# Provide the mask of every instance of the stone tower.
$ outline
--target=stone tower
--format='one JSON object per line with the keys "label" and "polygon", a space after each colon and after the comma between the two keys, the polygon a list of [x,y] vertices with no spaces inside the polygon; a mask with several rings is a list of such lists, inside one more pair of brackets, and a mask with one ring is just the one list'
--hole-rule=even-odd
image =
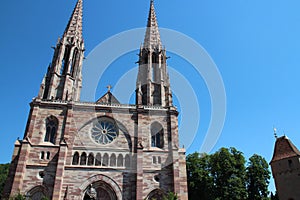
{"label": "stone tower", "polygon": [[58,40],[52,61],[42,82],[38,95],[30,104],[30,111],[25,132],[23,139],[16,141],[8,179],[4,191],[5,197],[12,196],[19,192],[34,200],[39,200],[44,196],[54,200],[73,199],[83,200],[87,199],[126,200],[161,199],[168,192],[176,193],[180,199],[184,200],[188,199],[185,156],[185,150],[179,147],[178,136],[178,111],[172,104],[172,97],[166,62],[166,52],[161,43],[153,1],[151,1],[145,41],[140,50],[139,59],[139,70],[136,87],[136,105],[121,104],[110,90],[95,102],[80,102],[80,95],[82,80],[82,63],[84,55],[84,44],[82,36],[82,0],[78,1],[62,38]]}
{"label": "stone tower", "polygon": [[84,42],[82,36],[82,0],[79,0],[75,8],[67,26],[63,35],[61,39],[59,38],[56,45],[54,54],[53,59],[51,64],[48,68],[47,74],[45,76],[41,85],[39,95],[38,93],[38,98],[42,99],[55,100],[60,100],[67,101],[71,100],[78,101],[80,100],[80,93],[82,85],[82,77],[81,73],[82,69],[82,63],[84,55]]}
{"label": "stone tower", "polygon": [[290,140],[290,139],[285,136],[276,139],[274,152],[273,157],[270,164],[272,169],[272,173],[275,180],[276,187],[280,200],[295,200],[300,199],[300,192],[299,188],[300,184],[300,152],[294,145]]}
{"label": "stone tower", "polygon": [[151,106],[156,105],[166,107],[172,106],[172,93],[171,93],[169,77],[167,71],[166,59],[167,61],[166,51],[163,47],[161,42],[159,30],[153,1],[151,1],[150,9],[148,19],[146,32],[144,42],[140,49],[139,58],[139,70],[137,82],[136,100],[136,104],[141,105],[149,105]]}

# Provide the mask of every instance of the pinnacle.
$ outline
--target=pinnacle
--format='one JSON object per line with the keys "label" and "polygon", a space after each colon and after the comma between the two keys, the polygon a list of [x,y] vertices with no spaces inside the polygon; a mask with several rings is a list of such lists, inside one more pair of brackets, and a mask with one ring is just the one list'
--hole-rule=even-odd
{"label": "pinnacle", "polygon": [[73,12],[71,16],[67,26],[66,28],[63,36],[68,38],[71,37],[71,38],[76,37],[81,40],[82,38],[82,24],[83,6],[83,0],[78,0]]}
{"label": "pinnacle", "polygon": [[151,0],[150,7],[149,15],[148,17],[147,28],[145,37],[144,42],[144,47],[153,48],[158,48],[162,46],[161,43],[160,36],[156,14],[153,0]]}

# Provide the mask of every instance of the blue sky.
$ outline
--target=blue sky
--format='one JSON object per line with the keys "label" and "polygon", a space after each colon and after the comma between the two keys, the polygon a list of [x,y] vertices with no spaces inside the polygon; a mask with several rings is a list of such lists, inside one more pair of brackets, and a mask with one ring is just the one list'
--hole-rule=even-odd
{"label": "blue sky", "polygon": [[[299,79],[300,69],[300,2],[296,0],[283,1],[275,0],[255,0],[249,1],[233,0],[223,1],[195,0],[183,1],[175,0],[171,1],[155,1],[159,26],[181,32],[197,41],[208,53],[217,65],[224,82],[227,99],[227,108],[226,119],[221,136],[214,148],[213,152],[222,147],[235,147],[248,157],[255,153],[263,156],[270,162],[275,140],[273,134],[273,126],[277,127],[279,136],[285,134],[300,148],[300,129],[298,125],[300,109]],[[1,29],[0,34],[0,55],[1,63],[0,72],[2,76],[0,80],[1,102],[1,123],[0,132],[2,136],[0,163],[5,163],[10,161],[14,143],[17,137],[23,137],[31,99],[37,95],[40,83],[48,65],[52,60],[53,51],[50,47],[55,45],[58,37],[62,35],[75,4],[75,0],[69,1],[53,0],[49,1],[31,0],[26,1],[10,0],[2,2],[2,10],[0,14]],[[147,19],[149,4],[148,0],[111,1],[87,0],[84,3],[84,36],[87,55],[101,42],[114,35],[130,29],[144,27]],[[200,126],[193,144],[188,149],[189,153],[199,150],[202,141],[209,125],[211,104],[208,91],[201,77],[195,77],[190,63],[176,55],[171,54],[169,65],[182,72],[195,90],[200,104],[201,117]],[[119,75],[128,68],[137,66],[133,63],[137,60],[136,51],[122,56],[112,64],[112,69],[119,68]],[[108,69],[107,76],[99,84],[96,95],[101,96],[106,89],[106,84],[110,79],[116,81],[116,77]]]}

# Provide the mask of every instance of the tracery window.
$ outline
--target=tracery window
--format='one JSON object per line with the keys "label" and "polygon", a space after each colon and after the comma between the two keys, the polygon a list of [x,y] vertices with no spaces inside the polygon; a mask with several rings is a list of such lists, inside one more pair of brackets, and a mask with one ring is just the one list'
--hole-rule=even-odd
{"label": "tracery window", "polygon": [[50,142],[54,144],[55,144],[56,135],[58,127],[58,122],[57,118],[53,117],[55,116],[51,116],[46,119],[46,132],[44,140],[46,142]]}
{"label": "tracery window", "polygon": [[102,117],[104,118],[99,118],[95,121],[92,129],[91,130],[91,137],[96,143],[105,145],[110,143],[114,141],[118,136],[118,128],[114,120],[113,120],[109,118],[106,118]]}

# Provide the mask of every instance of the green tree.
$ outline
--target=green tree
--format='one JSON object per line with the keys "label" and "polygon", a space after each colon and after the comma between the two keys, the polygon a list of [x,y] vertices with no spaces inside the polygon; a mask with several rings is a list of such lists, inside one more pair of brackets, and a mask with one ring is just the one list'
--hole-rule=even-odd
{"label": "green tree", "polygon": [[253,156],[249,158],[249,162],[248,166],[246,170],[247,178],[247,185],[248,199],[251,200],[266,200],[270,199],[268,197],[269,193],[268,188],[270,177],[269,165],[268,164],[266,160],[262,157],[258,155],[254,154]]}
{"label": "green tree", "polygon": [[11,200],[26,200],[26,199],[25,195],[23,195],[19,193],[14,196],[9,199]]}
{"label": "green tree", "polygon": [[246,162],[242,152],[238,151],[234,148],[222,148],[211,156],[210,163],[211,172],[214,182],[214,187],[213,192],[215,200],[228,200],[226,199],[235,200],[242,200],[247,199],[247,193],[245,181],[246,179],[246,175],[245,164]]}
{"label": "green tree", "polygon": [[6,181],[9,170],[9,168],[10,164],[0,164],[0,199],[2,199],[2,195],[4,186]]}
{"label": "green tree", "polygon": [[200,200],[198,199],[208,200],[213,199],[212,195],[213,183],[213,179],[210,173],[210,169],[209,164],[210,156],[206,154],[200,154],[196,152],[188,155],[186,165],[187,163],[187,171],[189,198],[191,200]]}
{"label": "green tree", "polygon": [[163,200],[178,200],[178,198],[177,194],[172,193],[174,192],[170,192],[166,194],[163,198]]}

